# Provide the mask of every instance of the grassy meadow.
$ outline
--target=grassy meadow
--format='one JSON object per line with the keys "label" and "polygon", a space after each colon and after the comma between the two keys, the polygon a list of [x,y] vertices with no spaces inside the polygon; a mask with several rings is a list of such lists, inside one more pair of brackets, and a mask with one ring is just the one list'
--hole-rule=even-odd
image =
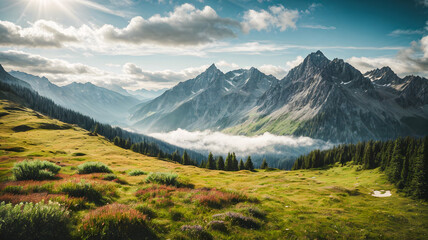
{"label": "grassy meadow", "polygon": [[[98,216],[101,210],[105,214],[116,211],[129,213],[129,219],[141,219],[150,231],[149,238],[170,239],[428,239],[428,203],[405,197],[395,189],[377,169],[358,171],[356,166],[335,167],[325,170],[311,170],[285,171],[272,169],[266,170],[230,172],[204,169],[168,162],[120,148],[101,136],[90,136],[86,130],[54,120],[2,99],[0,103],[0,201],[16,203],[20,202],[57,201],[70,211],[70,230],[72,238],[82,238],[91,216]],[[28,180],[16,181],[11,170],[15,163],[24,160],[36,160],[49,161],[62,167],[55,178],[41,181]],[[102,162],[113,172],[78,174],[78,166],[86,162]],[[172,182],[164,183],[154,180],[147,181],[149,175],[156,172],[179,176]],[[393,196],[381,198],[370,196],[374,190],[390,190]]]}

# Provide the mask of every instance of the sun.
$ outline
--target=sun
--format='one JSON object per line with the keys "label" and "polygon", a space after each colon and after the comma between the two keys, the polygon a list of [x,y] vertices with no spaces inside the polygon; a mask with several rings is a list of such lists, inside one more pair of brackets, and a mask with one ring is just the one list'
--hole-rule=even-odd
{"label": "sun", "polygon": [[25,2],[25,7],[23,11],[18,20],[18,22],[22,18],[27,15],[35,15],[39,19],[48,19],[54,16],[56,17],[60,16],[70,18],[74,20],[78,20],[73,11],[72,4],[80,0],[21,0],[21,2]]}

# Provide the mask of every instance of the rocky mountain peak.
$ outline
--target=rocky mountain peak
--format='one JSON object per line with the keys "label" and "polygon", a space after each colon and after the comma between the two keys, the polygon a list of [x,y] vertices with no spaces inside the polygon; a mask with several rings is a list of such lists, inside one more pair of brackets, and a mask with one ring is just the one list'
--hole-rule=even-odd
{"label": "rocky mountain peak", "polygon": [[386,66],[380,69],[376,69],[367,72],[363,75],[368,78],[374,83],[380,85],[394,85],[403,83],[403,79],[399,78],[393,71],[390,67]]}

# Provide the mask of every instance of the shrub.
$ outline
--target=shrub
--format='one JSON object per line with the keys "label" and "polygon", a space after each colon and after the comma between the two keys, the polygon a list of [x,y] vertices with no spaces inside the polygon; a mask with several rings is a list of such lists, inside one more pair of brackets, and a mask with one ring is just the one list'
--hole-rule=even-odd
{"label": "shrub", "polygon": [[60,192],[67,194],[68,196],[75,197],[79,198],[82,197],[90,201],[97,202],[101,202],[101,201],[103,197],[102,192],[95,188],[92,184],[88,183],[87,183],[82,180],[82,181],[77,183],[75,182],[69,182],[61,185],[60,188]]}
{"label": "shrub", "polygon": [[21,194],[24,193],[23,188],[22,186],[6,186],[2,191],[5,193],[17,194]]}
{"label": "shrub", "polygon": [[227,232],[228,231],[226,223],[223,221],[216,220],[209,222],[207,226],[209,228],[213,230],[224,232]]}
{"label": "shrub", "polygon": [[108,166],[103,163],[99,162],[87,162],[78,166],[77,169],[79,174],[99,173],[112,173],[112,172],[108,167]]}
{"label": "shrub", "polygon": [[209,190],[205,189],[201,189],[197,194],[193,196],[193,199],[202,205],[214,208],[221,208],[231,204],[235,204],[239,202],[246,201],[247,197],[238,193],[232,192],[227,192],[221,191],[214,189]]}
{"label": "shrub", "polygon": [[263,211],[258,208],[254,207],[249,207],[247,210],[250,216],[251,215],[253,217],[260,219],[264,219],[266,216],[267,215],[266,212]]}
{"label": "shrub", "polygon": [[115,174],[111,173],[112,174],[108,174],[103,176],[103,180],[106,180],[111,181],[117,179],[117,176]]}
{"label": "shrub", "polygon": [[36,193],[44,192],[51,193],[53,192],[54,184],[52,183],[45,183],[47,184],[40,185],[36,185],[28,186],[27,189],[29,192]]}
{"label": "shrub", "polygon": [[230,221],[232,225],[236,225],[245,228],[252,229],[256,229],[260,228],[260,224],[254,219],[250,217],[247,217],[239,213],[233,212],[227,212],[225,216],[226,216],[226,219]]}
{"label": "shrub", "polygon": [[155,211],[147,205],[145,204],[140,204],[135,207],[135,209],[144,215],[145,215],[150,219],[155,218],[157,216]]}
{"label": "shrub", "polygon": [[199,225],[185,225],[181,227],[181,231],[185,232],[191,239],[204,240],[209,240],[214,238],[201,226]]}
{"label": "shrub", "polygon": [[17,181],[18,180],[40,180],[51,179],[60,171],[61,167],[53,163],[46,161],[41,161],[37,160],[31,161],[24,160],[24,161],[16,163],[12,169],[12,171]]}
{"label": "shrub", "polygon": [[138,170],[133,170],[128,173],[129,176],[135,176],[146,175],[147,173],[141,170],[136,169]]}
{"label": "shrub", "polygon": [[88,213],[82,221],[82,226],[79,231],[81,239],[158,239],[156,237],[145,223],[145,217],[141,213],[134,209],[130,208],[126,205],[114,203],[116,204],[107,205],[94,210]]}
{"label": "shrub", "polygon": [[0,203],[0,217],[1,221],[0,228],[0,239],[24,239],[28,240],[45,239],[66,239],[70,238],[70,232],[69,225],[70,221],[69,212],[64,208],[60,206],[60,204],[52,202],[46,203],[42,202],[34,204],[32,203],[21,203],[17,205],[3,203]]}
{"label": "shrub", "polygon": [[169,185],[177,186],[178,184],[178,180],[177,182],[178,175],[174,173],[169,173],[153,172],[155,173],[151,173],[147,176],[146,181],[148,183],[155,183]]}
{"label": "shrub", "polygon": [[174,221],[179,221],[183,219],[184,218],[184,214],[181,212],[174,210],[172,210],[168,213],[170,213],[170,219]]}

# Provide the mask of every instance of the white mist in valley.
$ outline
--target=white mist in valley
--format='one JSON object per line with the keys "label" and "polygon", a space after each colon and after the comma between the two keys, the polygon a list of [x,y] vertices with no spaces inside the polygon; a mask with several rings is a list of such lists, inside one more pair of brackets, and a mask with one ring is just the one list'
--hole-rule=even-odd
{"label": "white mist in valley", "polygon": [[315,149],[325,149],[333,147],[333,143],[307,137],[283,136],[275,135],[267,132],[262,135],[254,136],[231,135],[220,132],[216,132],[207,130],[203,131],[190,131],[178,129],[174,131],[163,133],[152,133],[151,136],[171,144],[206,154],[211,151],[214,155],[227,155],[228,152],[235,152],[237,156],[243,158],[249,155],[256,157],[259,156],[267,156],[274,157],[276,160],[293,158],[311,151]]}

